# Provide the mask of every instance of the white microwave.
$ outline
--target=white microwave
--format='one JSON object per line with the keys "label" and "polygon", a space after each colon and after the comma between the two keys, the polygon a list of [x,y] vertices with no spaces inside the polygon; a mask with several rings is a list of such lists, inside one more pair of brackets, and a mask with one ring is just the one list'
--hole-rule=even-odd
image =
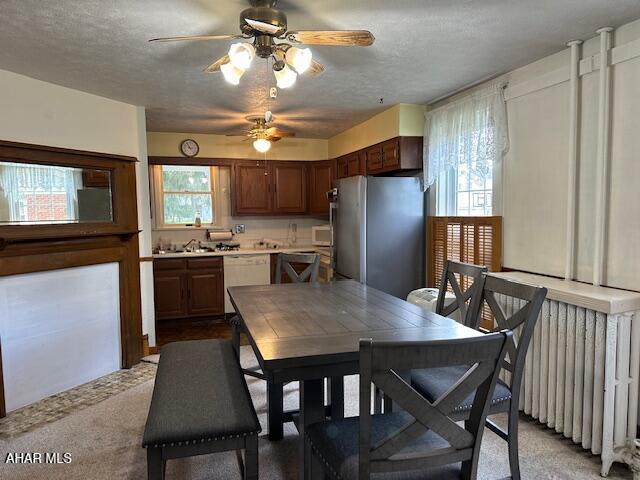
{"label": "white microwave", "polygon": [[331,227],[328,223],[327,225],[323,225],[317,226],[312,227],[312,245],[317,246],[332,246],[332,232]]}

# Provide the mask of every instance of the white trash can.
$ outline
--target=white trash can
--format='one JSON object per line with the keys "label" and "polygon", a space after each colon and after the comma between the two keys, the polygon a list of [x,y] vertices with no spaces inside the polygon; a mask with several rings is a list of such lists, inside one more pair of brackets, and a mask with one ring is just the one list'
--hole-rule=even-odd
{"label": "white trash can", "polygon": [[[436,308],[437,299],[440,290],[436,288],[422,288],[410,292],[407,297],[407,301],[420,307],[426,310],[434,312]],[[454,301],[455,301],[455,295],[450,292],[445,292],[445,307]],[[460,321],[460,313],[457,309],[450,317],[456,321]]]}

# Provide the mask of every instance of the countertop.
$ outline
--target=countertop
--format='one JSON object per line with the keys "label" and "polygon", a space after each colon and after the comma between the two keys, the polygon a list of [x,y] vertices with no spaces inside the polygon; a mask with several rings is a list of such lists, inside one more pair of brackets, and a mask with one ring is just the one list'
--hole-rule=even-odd
{"label": "countertop", "polygon": [[259,249],[247,248],[240,248],[239,250],[231,251],[223,251],[205,252],[193,253],[185,252],[175,253],[153,254],[153,259],[172,258],[186,258],[220,256],[226,256],[231,255],[235,256],[240,255],[279,254],[277,253],[298,253],[307,252],[328,253],[327,247],[322,247],[312,246],[301,246],[282,248]]}
{"label": "countertop", "polygon": [[548,289],[547,299],[554,300],[609,314],[616,314],[640,310],[640,293],[636,292],[606,287],[600,287],[576,281],[568,281],[561,279],[534,274],[514,271],[508,272],[490,273],[493,275],[529,284],[544,286]]}

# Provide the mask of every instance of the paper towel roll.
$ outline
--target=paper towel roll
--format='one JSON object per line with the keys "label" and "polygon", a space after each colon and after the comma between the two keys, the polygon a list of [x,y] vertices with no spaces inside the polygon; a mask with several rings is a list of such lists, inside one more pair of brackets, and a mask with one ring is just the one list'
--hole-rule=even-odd
{"label": "paper towel roll", "polygon": [[229,241],[233,239],[233,235],[231,231],[209,231],[209,239],[212,241]]}

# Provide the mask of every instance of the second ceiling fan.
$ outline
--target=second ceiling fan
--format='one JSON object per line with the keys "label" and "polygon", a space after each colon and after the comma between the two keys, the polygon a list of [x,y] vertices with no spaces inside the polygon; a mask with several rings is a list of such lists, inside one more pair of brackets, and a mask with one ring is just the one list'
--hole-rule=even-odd
{"label": "second ceiling fan", "polygon": [[335,31],[288,31],[287,18],[284,12],[276,8],[278,0],[250,0],[251,7],[242,11],[240,15],[240,28],[242,34],[186,36],[158,38],[149,41],[160,42],[194,40],[208,40],[253,39],[253,42],[240,42],[232,44],[228,53],[204,69],[209,73],[221,71],[226,81],[236,86],[256,55],[263,59],[273,58],[273,71],[279,88],[288,88],[294,84],[298,75],[303,73],[318,74],[324,71],[324,67],[312,59],[311,49],[298,47],[298,45],[368,46],[373,45],[374,37],[369,31],[363,30]]}

